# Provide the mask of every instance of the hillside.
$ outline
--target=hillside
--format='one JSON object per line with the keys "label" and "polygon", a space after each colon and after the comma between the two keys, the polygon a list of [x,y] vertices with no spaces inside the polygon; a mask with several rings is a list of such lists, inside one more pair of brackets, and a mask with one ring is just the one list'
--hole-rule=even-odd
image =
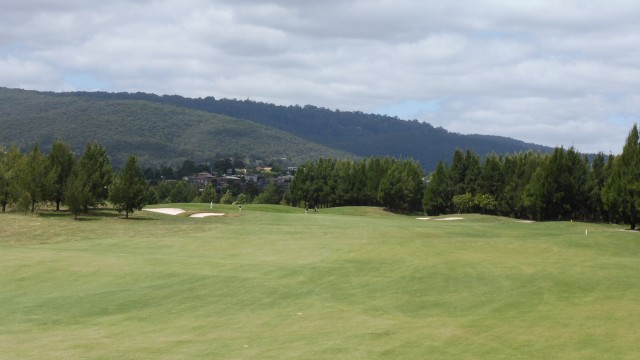
{"label": "hillside", "polygon": [[122,163],[129,154],[136,154],[144,164],[176,164],[186,159],[209,161],[215,158],[235,156],[247,157],[251,159],[267,160],[287,158],[286,163],[294,164],[322,157],[354,157],[350,154],[307,141],[286,132],[249,121],[171,105],[139,100],[111,99],[94,99],[68,94],[62,96],[32,91],[0,89],[0,144],[8,145],[15,144],[26,149],[38,141],[46,152],[56,139],[62,139],[71,145],[75,152],[81,152],[88,141],[96,141],[104,145],[115,163]]}
{"label": "hillside", "polygon": [[481,155],[493,152],[501,154],[531,150],[550,150],[545,147],[499,136],[461,135],[414,120],[408,121],[389,116],[332,110],[310,106],[283,106],[246,100],[216,99],[212,97],[194,99],[173,95],[160,96],[146,93],[122,93],[88,92],[55,93],[4,89],[0,88],[0,121],[4,130],[0,134],[0,143],[16,142],[24,146],[39,140],[45,147],[59,136],[77,147],[92,138],[106,145],[115,158],[121,159],[124,153],[140,153],[146,162],[160,163],[188,158],[204,161],[216,156],[238,155],[262,158],[276,158],[285,156],[291,164],[321,156],[342,157],[392,156],[417,159],[427,171],[433,170],[439,160],[450,160],[455,148],[470,149]]}
{"label": "hillside", "polygon": [[438,161],[443,160],[449,161],[456,148],[469,149],[481,155],[493,152],[500,154],[532,150],[550,151],[550,148],[505,137],[485,135],[464,135],[450,132],[442,128],[414,120],[408,121],[383,115],[325,109],[310,105],[302,106],[281,106],[247,100],[217,99],[211,97],[194,99],[175,95],[160,96],[146,93],[133,93],[78,92],[74,93],[61,93],[56,96],[81,96],[88,99],[133,99],[142,100],[216,113],[249,120],[285,131],[314,142],[364,157],[379,155],[386,155],[417,159],[427,171],[434,169]]}

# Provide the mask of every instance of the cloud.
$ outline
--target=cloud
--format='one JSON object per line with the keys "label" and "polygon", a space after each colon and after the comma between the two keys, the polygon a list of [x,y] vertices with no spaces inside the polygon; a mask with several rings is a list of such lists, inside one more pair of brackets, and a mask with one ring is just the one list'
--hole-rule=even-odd
{"label": "cloud", "polygon": [[15,2],[2,1],[3,10],[0,14],[0,86],[48,90],[76,90],[143,91],[165,94],[245,98],[284,104],[309,104],[346,110],[383,111],[403,117],[420,119],[456,132],[502,135],[548,145],[576,146],[580,151],[620,151],[631,124],[640,118],[637,84],[640,80],[640,50],[636,45],[640,39],[640,5],[633,1],[553,1],[519,2],[494,0],[476,1],[365,0],[306,2],[288,0],[208,1],[203,0],[83,1],[60,1],[28,0]]}

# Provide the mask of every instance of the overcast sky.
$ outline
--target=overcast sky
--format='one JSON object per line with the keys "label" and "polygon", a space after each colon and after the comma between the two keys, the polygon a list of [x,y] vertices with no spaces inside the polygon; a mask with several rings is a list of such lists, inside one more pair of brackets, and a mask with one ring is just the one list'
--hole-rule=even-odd
{"label": "overcast sky", "polygon": [[363,1],[233,0],[127,1],[119,0],[0,0],[0,87],[58,91],[81,90],[136,91],[197,97],[208,96],[258,100],[282,105],[309,104],[335,109],[383,113],[406,119],[419,119],[455,132],[501,135],[550,146],[573,146],[585,152],[619,153],[630,128],[640,117],[640,2],[633,0],[548,0],[524,1],[372,0]]}

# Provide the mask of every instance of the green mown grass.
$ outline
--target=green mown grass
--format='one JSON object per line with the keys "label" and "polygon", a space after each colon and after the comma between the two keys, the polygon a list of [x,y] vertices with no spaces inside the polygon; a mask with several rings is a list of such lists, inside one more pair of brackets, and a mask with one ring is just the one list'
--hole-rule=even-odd
{"label": "green mown grass", "polygon": [[219,218],[188,218],[188,213],[209,212],[209,204],[171,204],[188,212],[177,216],[137,211],[129,221],[106,211],[100,216],[85,216],[75,222],[69,214],[46,213],[39,215],[0,214],[0,359],[285,359],[498,359],[542,358],[557,359],[639,359],[640,355],[640,234],[622,231],[618,226],[560,222],[528,224],[509,219],[466,214],[461,221],[417,220],[413,217],[390,214],[376,208],[337,208],[304,215],[304,210],[277,206],[245,205],[240,213],[237,206],[215,205],[213,211],[228,214]]}

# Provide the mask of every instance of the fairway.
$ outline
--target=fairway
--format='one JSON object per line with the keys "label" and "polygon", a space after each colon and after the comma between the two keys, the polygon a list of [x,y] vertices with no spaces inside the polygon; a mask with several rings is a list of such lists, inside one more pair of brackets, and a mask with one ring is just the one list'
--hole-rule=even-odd
{"label": "fairway", "polygon": [[[640,233],[623,231],[621,226],[563,222],[535,223],[478,215],[454,215],[462,220],[442,221],[390,214],[376,208],[337,208],[306,214],[303,209],[263,205],[232,206],[201,204],[163,204],[186,211],[177,215],[141,211],[128,221],[107,211],[75,221],[70,214],[47,213],[37,216],[0,213],[0,359],[607,359],[640,359]],[[214,211],[226,215],[195,218],[189,215]]]}

